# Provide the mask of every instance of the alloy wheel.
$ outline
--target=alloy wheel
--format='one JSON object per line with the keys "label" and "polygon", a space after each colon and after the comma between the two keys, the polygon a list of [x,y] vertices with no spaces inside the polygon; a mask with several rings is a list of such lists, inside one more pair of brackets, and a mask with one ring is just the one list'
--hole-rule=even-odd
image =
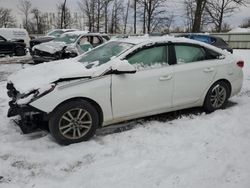
{"label": "alloy wheel", "polygon": [[225,88],[222,86],[218,84],[219,85],[216,85],[213,89],[211,94],[210,101],[213,107],[216,109],[220,108],[224,103],[227,97],[227,93],[226,88]]}
{"label": "alloy wheel", "polygon": [[72,139],[72,140],[81,138],[88,133],[88,132],[91,128],[92,124],[92,119],[90,113],[84,109],[80,108],[76,108],[68,111],[61,116],[59,123],[59,130],[60,132],[65,138]]}

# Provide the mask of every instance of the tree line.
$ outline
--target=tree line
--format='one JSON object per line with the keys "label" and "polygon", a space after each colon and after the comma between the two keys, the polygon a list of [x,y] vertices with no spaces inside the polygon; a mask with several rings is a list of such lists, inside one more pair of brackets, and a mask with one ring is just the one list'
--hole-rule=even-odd
{"label": "tree line", "polygon": [[[56,4],[56,11],[51,13],[43,12],[37,7],[32,6],[31,0],[19,0],[17,7],[23,18],[22,21],[22,26],[30,33],[44,34],[45,33],[53,28],[74,28],[84,30],[88,30],[92,32],[102,32],[114,34],[139,33],[166,32],[199,32],[208,30],[208,28],[212,28],[213,31],[220,32],[230,30],[230,25],[225,22],[225,18],[229,17],[243,6],[247,5],[249,0],[183,0],[183,14],[179,15],[169,10],[168,4],[170,3],[170,0],[78,0],[77,5],[78,9],[76,12],[72,12],[69,7],[67,0],[61,0],[61,2]],[[11,9],[4,8],[0,8],[0,27],[17,27],[17,21]],[[175,27],[174,23],[177,17],[181,17],[185,20],[185,24],[181,27]],[[250,18],[246,18],[243,22],[241,26],[246,27],[250,27]]]}

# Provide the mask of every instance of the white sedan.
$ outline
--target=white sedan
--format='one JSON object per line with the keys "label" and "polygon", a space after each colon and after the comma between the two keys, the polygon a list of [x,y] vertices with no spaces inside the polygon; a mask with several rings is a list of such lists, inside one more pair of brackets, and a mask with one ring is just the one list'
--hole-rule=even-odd
{"label": "white sedan", "polygon": [[24,133],[32,132],[41,121],[49,121],[49,131],[59,144],[69,144],[88,140],[94,135],[97,128],[132,119],[186,108],[202,106],[207,113],[225,107],[229,98],[239,93],[242,86],[243,76],[242,69],[244,62],[235,58],[232,54],[207,44],[189,39],[169,37],[141,37],[113,40],[98,47],[81,56],[72,59],[41,64],[24,69],[10,76],[7,83],[8,95],[12,99],[9,103],[8,117],[20,115],[19,125]]}

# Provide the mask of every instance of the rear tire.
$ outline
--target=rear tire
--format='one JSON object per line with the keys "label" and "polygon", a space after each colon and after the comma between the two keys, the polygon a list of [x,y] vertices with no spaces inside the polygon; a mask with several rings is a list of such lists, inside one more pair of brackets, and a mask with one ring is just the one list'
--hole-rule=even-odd
{"label": "rear tire", "polygon": [[222,81],[218,81],[212,85],[208,91],[208,92],[205,99],[203,107],[204,107],[205,112],[210,113],[218,109],[223,109],[226,107],[228,100],[230,92],[230,90],[228,84]]}
{"label": "rear tire", "polygon": [[97,112],[95,108],[88,102],[84,100],[77,100],[73,101],[70,101],[58,107],[53,114],[49,121],[49,129],[52,135],[58,143],[63,145],[67,145],[80,142],[89,140],[95,133],[96,129],[99,124],[99,117]]}
{"label": "rear tire", "polygon": [[15,49],[15,55],[18,56],[23,56],[27,53],[25,53],[25,49],[23,48],[22,48],[19,47]]}

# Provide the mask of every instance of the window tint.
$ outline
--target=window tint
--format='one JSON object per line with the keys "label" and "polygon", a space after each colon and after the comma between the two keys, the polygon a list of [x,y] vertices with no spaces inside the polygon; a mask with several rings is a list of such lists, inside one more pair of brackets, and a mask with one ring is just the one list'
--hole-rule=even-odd
{"label": "window tint", "polygon": [[97,45],[101,44],[101,42],[99,38],[95,36],[93,38],[93,45]]}
{"label": "window tint", "polygon": [[184,45],[175,45],[176,56],[177,64],[186,63],[188,63],[198,61],[205,60],[206,58],[206,54],[203,48],[198,47],[194,46]]}
{"label": "window tint", "polygon": [[153,47],[141,50],[130,56],[127,59],[130,64],[137,64],[143,66],[141,67],[156,65],[167,64],[167,47],[165,46],[156,46],[158,47]]}
{"label": "window tint", "polygon": [[79,40],[79,45],[84,45],[82,44],[88,43],[88,38],[85,36],[83,37]]}
{"label": "window tint", "polygon": [[6,40],[4,38],[0,36],[0,42],[4,42]]}
{"label": "window tint", "polygon": [[210,49],[206,49],[207,53],[207,59],[217,59],[223,54],[221,54]]}

